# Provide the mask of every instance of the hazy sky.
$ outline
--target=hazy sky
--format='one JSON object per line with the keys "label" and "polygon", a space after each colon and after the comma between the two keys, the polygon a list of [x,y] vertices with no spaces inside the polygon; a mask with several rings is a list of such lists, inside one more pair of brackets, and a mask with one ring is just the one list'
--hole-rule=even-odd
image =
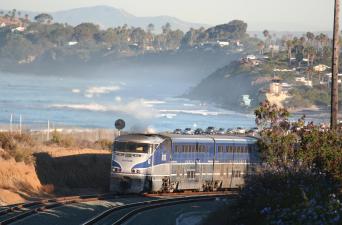
{"label": "hazy sky", "polygon": [[263,28],[282,30],[332,30],[333,8],[333,0],[1,0],[0,8],[5,9],[10,9],[14,8],[18,9],[34,11],[54,11],[86,6],[102,5],[106,5],[124,9],[128,12],[138,16],[150,16],[165,15],[174,16],[187,21],[209,24],[217,24],[226,22],[235,19],[241,19],[249,22],[249,30],[265,29]]}

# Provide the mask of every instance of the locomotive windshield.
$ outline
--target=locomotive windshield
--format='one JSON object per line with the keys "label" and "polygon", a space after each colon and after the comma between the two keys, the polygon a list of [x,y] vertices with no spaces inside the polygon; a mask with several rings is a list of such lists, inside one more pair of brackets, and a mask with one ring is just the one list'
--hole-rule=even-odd
{"label": "locomotive windshield", "polygon": [[115,142],[114,147],[114,151],[123,152],[143,153],[148,153],[148,152],[152,145],[150,144],[141,143],[127,142]]}

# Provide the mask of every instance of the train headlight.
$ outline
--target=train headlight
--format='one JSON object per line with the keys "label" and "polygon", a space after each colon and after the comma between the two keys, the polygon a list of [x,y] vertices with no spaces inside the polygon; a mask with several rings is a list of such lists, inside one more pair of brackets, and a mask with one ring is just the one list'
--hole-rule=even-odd
{"label": "train headlight", "polygon": [[121,168],[115,167],[113,168],[113,172],[121,172]]}
{"label": "train headlight", "polygon": [[136,174],[140,174],[142,172],[140,170],[136,169],[131,169],[131,172]]}

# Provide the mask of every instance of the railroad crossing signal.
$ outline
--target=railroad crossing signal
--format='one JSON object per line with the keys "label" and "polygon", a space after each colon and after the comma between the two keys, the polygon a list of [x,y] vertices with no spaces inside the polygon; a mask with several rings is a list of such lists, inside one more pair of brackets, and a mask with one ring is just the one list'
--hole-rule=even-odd
{"label": "railroad crossing signal", "polygon": [[120,135],[120,131],[125,128],[125,121],[123,119],[119,119],[115,121],[115,128],[118,129],[119,133],[119,137]]}

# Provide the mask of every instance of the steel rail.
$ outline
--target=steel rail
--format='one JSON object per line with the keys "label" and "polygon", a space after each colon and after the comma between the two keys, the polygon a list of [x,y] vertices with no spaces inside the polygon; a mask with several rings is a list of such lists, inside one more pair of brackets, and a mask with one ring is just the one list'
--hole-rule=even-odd
{"label": "steel rail", "polygon": [[[15,212],[15,211],[19,210],[22,212],[18,212],[18,214],[4,220],[0,221],[0,225],[7,225],[27,217],[44,211],[50,209],[70,204],[93,201],[114,199],[121,196],[110,194],[104,194],[100,195],[95,195],[73,196],[61,197],[50,199],[48,199],[32,202],[22,204],[0,211],[1,215],[5,215],[11,212]],[[31,209],[36,206],[40,206],[37,208]],[[25,209],[28,211],[21,211]]]}
{"label": "steel rail", "polygon": [[163,207],[172,206],[182,204],[207,201],[212,201],[217,199],[219,197],[214,197],[210,196],[212,197],[203,197],[195,199],[180,199],[176,201],[159,203],[154,204],[150,204],[145,206],[140,207],[129,212],[117,220],[113,223],[110,225],[121,225],[125,222],[139,213],[142,212],[156,208]]}
{"label": "steel rail", "polygon": [[139,207],[139,208],[133,210],[126,214],[122,217],[114,222],[115,225],[120,224],[124,221],[133,216],[140,210],[145,210],[157,207],[180,204],[188,203],[192,202],[201,201],[213,200],[217,198],[223,197],[227,197],[230,195],[224,195],[220,195],[200,196],[180,197],[163,199],[143,201],[134,203],[132,203],[120,206],[114,206],[107,210],[99,214],[87,221],[81,224],[82,225],[93,225],[97,223],[103,219],[110,216],[113,213],[121,210]]}

